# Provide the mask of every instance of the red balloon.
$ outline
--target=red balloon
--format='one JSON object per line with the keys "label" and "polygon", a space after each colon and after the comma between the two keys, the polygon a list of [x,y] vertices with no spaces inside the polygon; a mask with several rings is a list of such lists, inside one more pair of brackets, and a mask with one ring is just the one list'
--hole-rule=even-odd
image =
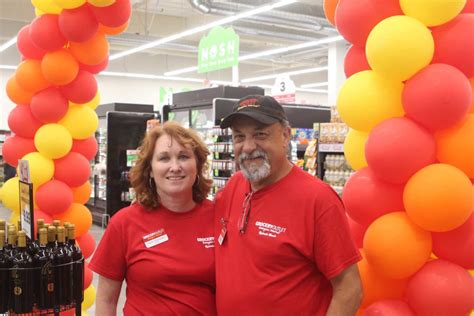
{"label": "red balloon", "polygon": [[109,58],[108,57],[105,59],[100,63],[96,65],[88,65],[80,63],[80,69],[91,73],[93,74],[97,74],[101,72],[107,68],[109,62]]}
{"label": "red balloon", "polygon": [[381,300],[374,303],[369,306],[365,311],[363,315],[366,316],[415,316],[415,313],[411,309],[407,303],[401,300],[393,300],[387,299],[385,300]]}
{"label": "red balloon", "polygon": [[129,0],[116,0],[112,5],[104,7],[99,7],[91,6],[91,7],[98,22],[108,27],[118,27],[124,24],[129,20],[131,13],[131,5]]}
{"label": "red balloon", "polygon": [[397,0],[387,0],[383,1],[377,0],[340,0],[336,9],[335,18],[337,30],[347,40],[353,44],[362,48],[365,47],[366,41],[371,30],[381,21],[391,16],[398,15],[404,15]]}
{"label": "red balloon", "polygon": [[49,51],[57,50],[63,47],[67,42],[66,38],[64,38],[59,29],[58,20],[58,15],[52,14],[44,14],[35,18],[32,22],[30,26],[29,33],[31,39],[34,45],[44,50]]}
{"label": "red balloon", "polygon": [[21,29],[18,33],[17,40],[17,45],[18,49],[22,56],[28,59],[36,59],[40,60],[46,53],[46,51],[36,46],[32,41],[29,34],[30,30],[30,23]]}
{"label": "red balloon", "polygon": [[98,29],[99,24],[94,15],[88,3],[85,3],[84,5],[78,8],[72,9],[65,9],[60,13],[59,18],[59,27],[61,32],[67,40],[77,42],[83,42],[88,40],[94,36]]}
{"label": "red balloon", "polygon": [[402,101],[407,117],[415,121],[424,127],[432,131],[448,128],[452,126],[458,122],[469,112],[472,98],[472,93],[470,83],[463,73],[456,68],[452,66],[444,64],[431,64],[406,81],[402,96]]}
{"label": "red balloon", "polygon": [[44,223],[49,223],[50,225],[53,221],[53,218],[49,215],[38,209],[35,209],[34,212],[34,233],[36,237],[38,231],[37,228],[37,220],[39,219],[43,219],[44,221]]}
{"label": "red balloon", "polygon": [[24,138],[17,135],[8,137],[3,144],[2,152],[4,160],[13,167],[17,167],[19,158],[20,159],[27,154],[36,151],[36,148],[34,144],[34,140],[30,138]]}
{"label": "red balloon", "polygon": [[472,31],[474,28],[474,14],[469,14],[465,13],[459,15],[448,23],[433,28],[432,33],[435,45],[435,50],[432,63],[443,63],[451,65],[457,68],[469,78],[474,77],[474,54],[474,42],[472,39]]}
{"label": "red balloon", "polygon": [[54,178],[61,181],[65,183],[71,187],[76,187],[81,185],[89,179],[90,173],[90,168],[88,160],[80,154],[75,152],[71,152],[63,157],[59,159],[54,160],[55,167],[54,174]]}
{"label": "red balloon", "polygon": [[52,216],[61,213],[65,212],[70,206],[73,201],[73,195],[71,190],[69,186],[62,182],[57,180],[50,180],[39,187],[36,193],[36,202],[39,208],[44,212]]}
{"label": "red balloon", "polygon": [[90,232],[87,233],[77,238],[77,241],[85,259],[89,258],[93,253],[96,246],[96,243],[93,237]]}
{"label": "red balloon", "polygon": [[384,121],[375,127],[370,133],[365,146],[365,153],[368,165],[371,168],[378,178],[391,183],[404,183],[414,174],[420,169],[428,165],[436,162],[436,145],[434,136],[411,120],[407,118],[392,118]]}
{"label": "red balloon", "polygon": [[87,289],[92,282],[93,278],[93,274],[92,270],[88,267],[88,263],[86,262],[85,261],[84,274],[84,284],[83,288],[84,290]]}
{"label": "red balloon", "polygon": [[465,5],[462,11],[460,12],[463,13],[474,13],[474,0],[467,0]]}
{"label": "red balloon", "polygon": [[376,219],[386,214],[391,212],[404,210],[403,199],[403,192],[404,186],[402,185],[388,183],[378,179],[372,170],[366,167],[357,171],[355,174],[350,177],[345,186],[343,191],[342,198],[348,214],[351,218],[364,227],[368,226]]}
{"label": "red balloon", "polygon": [[409,305],[418,316],[446,315],[455,316],[463,316],[468,315],[472,307],[472,294],[474,290],[474,283],[472,278],[466,270],[456,264],[443,260],[434,260],[425,264],[410,280],[407,287],[405,295]]}
{"label": "red balloon", "polygon": [[352,237],[358,248],[362,248],[363,246],[363,240],[365,232],[367,228],[361,225],[348,216],[347,217],[347,218],[350,230]]}
{"label": "red balloon", "polygon": [[369,70],[371,69],[368,63],[364,48],[352,45],[349,49],[346,54],[344,61],[344,71],[347,78],[356,73],[365,70]]}
{"label": "red balloon", "polygon": [[31,111],[30,106],[26,105],[18,105],[11,111],[8,117],[8,125],[13,133],[19,136],[27,138],[33,138],[36,132],[43,124],[35,118]]}
{"label": "red balloon", "polygon": [[30,107],[33,114],[38,120],[44,123],[54,123],[59,121],[67,112],[69,107],[68,104],[68,100],[65,98],[57,87],[51,87],[41,91],[33,96]]}
{"label": "red balloon", "polygon": [[432,233],[433,243],[433,253],[438,257],[459,265],[466,269],[474,269],[474,215],[471,215],[469,219],[461,226],[453,230],[442,233]]}
{"label": "red balloon", "polygon": [[96,96],[98,87],[97,82],[94,76],[90,73],[86,71],[80,70],[76,78],[70,84],[60,87],[62,93],[66,98],[75,103],[80,104],[86,103],[92,100]]}
{"label": "red balloon", "polygon": [[97,152],[98,148],[97,140],[93,136],[82,140],[73,139],[73,144],[71,150],[72,152],[76,152],[82,154],[88,161],[93,160]]}

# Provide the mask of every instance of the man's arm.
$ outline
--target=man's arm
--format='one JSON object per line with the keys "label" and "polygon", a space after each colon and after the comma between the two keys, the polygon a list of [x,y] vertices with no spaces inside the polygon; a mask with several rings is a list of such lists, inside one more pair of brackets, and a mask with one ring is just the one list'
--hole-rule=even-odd
{"label": "man's arm", "polygon": [[333,296],[327,312],[327,316],[355,316],[363,297],[363,292],[357,264],[354,264],[344,270],[338,275],[330,280],[333,288]]}

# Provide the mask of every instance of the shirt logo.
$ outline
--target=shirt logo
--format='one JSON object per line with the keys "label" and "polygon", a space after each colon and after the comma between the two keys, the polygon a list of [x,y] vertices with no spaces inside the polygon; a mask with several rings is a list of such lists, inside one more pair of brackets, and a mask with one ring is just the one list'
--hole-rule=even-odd
{"label": "shirt logo", "polygon": [[275,238],[281,233],[285,232],[286,228],[278,226],[272,224],[259,221],[258,221],[254,224],[258,227],[259,231],[259,235]]}
{"label": "shirt logo", "polygon": [[206,248],[213,248],[215,247],[214,242],[214,237],[198,237],[196,240],[200,243],[202,243],[205,249]]}

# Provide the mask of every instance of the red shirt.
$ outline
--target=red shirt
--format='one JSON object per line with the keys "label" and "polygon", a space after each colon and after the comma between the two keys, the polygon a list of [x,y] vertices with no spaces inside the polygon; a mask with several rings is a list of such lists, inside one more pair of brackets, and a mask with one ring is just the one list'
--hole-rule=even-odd
{"label": "red shirt", "polygon": [[[126,280],[127,285],[124,315],[216,315],[215,294],[213,219],[214,215],[212,202],[206,200],[187,213],[172,212],[163,207],[153,210],[149,210],[137,204],[120,210],[111,220],[89,266],[95,272],[107,278],[119,281]],[[149,247],[144,244],[146,240]]]}
{"label": "red shirt", "polygon": [[228,183],[216,201],[216,241],[222,230],[221,218],[226,221],[227,232],[222,247],[216,242],[216,264],[217,306],[218,314],[223,316],[232,315],[325,315],[332,297],[332,287],[329,279],[336,276],[346,268],[360,260],[360,255],[351,237],[342,202],[334,191],[321,181],[296,167],[295,166],[287,176],[275,183],[252,194],[247,227],[243,235],[238,230],[238,220],[242,213],[244,200],[250,189],[249,182],[238,172]]}

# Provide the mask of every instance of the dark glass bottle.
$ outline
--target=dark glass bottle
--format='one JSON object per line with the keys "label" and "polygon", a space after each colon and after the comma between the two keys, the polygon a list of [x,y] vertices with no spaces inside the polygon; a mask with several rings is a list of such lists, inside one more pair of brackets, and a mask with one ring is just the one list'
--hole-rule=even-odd
{"label": "dark glass bottle", "polygon": [[13,299],[10,302],[10,311],[16,314],[32,312],[33,306],[33,260],[27,249],[26,242],[26,235],[24,231],[18,231],[18,237],[17,248],[13,252],[11,274],[12,296]]}
{"label": "dark glass bottle", "polygon": [[39,249],[39,237],[40,229],[44,228],[44,219],[37,219],[36,224],[37,222],[36,229],[36,236],[32,239],[34,239],[32,242],[28,243],[28,247],[31,255],[34,256],[37,252]]}
{"label": "dark glass bottle", "polygon": [[47,231],[44,227],[39,230],[39,244],[38,249],[33,258],[34,267],[35,267],[34,273],[35,299],[37,305],[40,310],[54,309],[54,300],[55,296],[54,289],[54,278],[53,259],[53,255],[47,245]]}
{"label": "dark glass bottle", "polygon": [[70,294],[71,286],[70,269],[72,260],[70,251],[65,243],[65,230],[63,226],[59,226],[57,229],[57,246],[55,249],[53,262],[55,266],[55,284],[56,302],[62,306],[71,305],[71,292]]}
{"label": "dark glass bottle", "polygon": [[[5,239],[5,230],[0,230],[0,314],[3,314],[7,312],[9,307],[10,271],[8,270],[11,266],[11,261],[9,257],[4,253]],[[0,224],[0,228],[5,228],[4,223],[2,227]]]}
{"label": "dark glass bottle", "polygon": [[72,274],[71,281],[72,279],[71,288],[72,299],[77,303],[81,303],[83,300],[84,273],[84,262],[82,253],[80,249],[76,244],[75,235],[75,225],[70,223],[67,229],[68,234],[68,240],[67,244],[71,254],[72,259],[73,263],[71,272]]}
{"label": "dark glass bottle", "polygon": [[16,248],[16,238],[17,240],[16,228],[13,227],[15,226],[9,226],[7,235],[8,235],[7,241],[7,245],[4,248],[4,252],[6,256],[11,257],[12,257],[12,254]]}

